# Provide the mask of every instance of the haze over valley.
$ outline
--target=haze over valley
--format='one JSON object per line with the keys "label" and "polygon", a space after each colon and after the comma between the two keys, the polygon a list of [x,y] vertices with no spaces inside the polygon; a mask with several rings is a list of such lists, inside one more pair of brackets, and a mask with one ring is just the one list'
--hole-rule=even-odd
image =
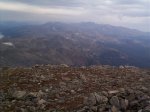
{"label": "haze over valley", "polygon": [[102,65],[110,65],[114,66],[125,65],[141,67],[150,67],[150,43],[149,45],[150,40],[149,35],[150,33],[128,28],[123,27],[119,27],[105,24],[98,24],[91,22],[72,23],[52,22],[47,23],[38,25],[32,24],[33,25],[22,23],[12,22],[6,23],[0,26],[1,37],[0,42],[1,61],[0,59],[1,66],[31,66],[37,64],[66,64],[74,66],[79,66]]}
{"label": "haze over valley", "polygon": [[54,0],[56,1],[44,0],[45,1],[39,0],[34,1],[28,0],[0,0],[0,66],[31,66],[37,64],[66,64],[74,66],[106,65],[118,66],[123,65],[142,67],[146,68],[150,66],[150,17],[149,7],[150,1],[146,0],[96,0],[92,1],[88,0],[73,0],[69,1],[65,0]]}

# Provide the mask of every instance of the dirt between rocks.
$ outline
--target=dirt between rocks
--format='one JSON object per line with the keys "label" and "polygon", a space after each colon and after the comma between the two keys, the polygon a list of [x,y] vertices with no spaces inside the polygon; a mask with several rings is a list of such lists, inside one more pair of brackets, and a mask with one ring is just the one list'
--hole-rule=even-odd
{"label": "dirt between rocks", "polygon": [[4,67],[0,69],[0,112],[150,112],[150,70],[146,69],[142,69],[134,67],[123,66],[119,67],[105,66],[76,67],[70,67],[66,65],[36,65],[29,68],[12,68]]}

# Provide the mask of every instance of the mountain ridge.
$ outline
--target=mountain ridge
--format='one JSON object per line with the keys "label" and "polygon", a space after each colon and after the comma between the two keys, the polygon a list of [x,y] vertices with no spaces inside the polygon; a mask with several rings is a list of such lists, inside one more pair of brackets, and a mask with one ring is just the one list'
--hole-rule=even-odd
{"label": "mountain ridge", "polygon": [[131,65],[141,67],[150,67],[150,44],[149,46],[150,39],[148,34],[137,30],[132,30],[124,28],[109,26],[111,25],[101,25],[93,23],[60,23],[50,23],[39,25],[23,25],[12,28],[7,28],[10,30],[0,30],[4,36],[0,41],[1,60],[1,66],[31,66],[35,64],[60,64],[64,63],[65,64],[77,66],[86,65],[105,64],[118,66],[121,65]]}

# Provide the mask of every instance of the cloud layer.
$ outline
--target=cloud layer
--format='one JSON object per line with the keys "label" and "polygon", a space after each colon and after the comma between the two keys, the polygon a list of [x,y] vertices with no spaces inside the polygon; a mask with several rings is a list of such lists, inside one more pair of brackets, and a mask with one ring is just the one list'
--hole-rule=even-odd
{"label": "cloud layer", "polygon": [[23,12],[37,14],[50,14],[65,15],[81,15],[82,13],[81,9],[79,8],[70,9],[64,8],[49,8],[37,6],[31,5],[21,3],[17,3],[9,2],[11,3],[0,2],[0,10],[9,11]]}
{"label": "cloud layer", "polygon": [[0,0],[0,14],[1,20],[6,20],[27,21],[38,21],[42,22],[53,21],[77,22],[86,21],[91,21],[100,23],[116,25],[129,27],[131,28],[135,28],[146,31],[149,31],[150,27],[150,0],[92,0],[41,0]]}

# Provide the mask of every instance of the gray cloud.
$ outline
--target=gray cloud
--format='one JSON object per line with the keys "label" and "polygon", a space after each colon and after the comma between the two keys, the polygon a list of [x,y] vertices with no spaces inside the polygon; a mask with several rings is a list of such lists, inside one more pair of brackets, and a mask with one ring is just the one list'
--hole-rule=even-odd
{"label": "gray cloud", "polygon": [[132,4],[130,5],[134,4],[137,4],[142,2],[142,0],[114,0],[115,3],[122,4]]}
{"label": "gray cloud", "polygon": [[136,4],[141,5],[145,5],[150,1],[148,0],[114,0],[114,3],[118,4],[127,5],[132,5]]}
{"label": "gray cloud", "polygon": [[33,5],[48,6],[67,6],[71,7],[76,6],[74,7],[82,5],[82,1],[81,3],[80,0],[2,0],[0,1],[11,2],[16,2],[28,4]]}
{"label": "gray cloud", "polygon": [[0,0],[0,10],[1,20],[9,20],[11,17],[11,20],[21,21],[27,21],[25,20],[32,21],[52,21],[54,20],[59,21],[72,22],[89,21],[93,21],[95,22],[109,24],[123,26],[134,28],[137,28],[141,30],[148,30],[149,26],[150,12],[149,10],[150,2],[149,0]]}
{"label": "gray cloud", "polygon": [[31,5],[27,4],[19,3],[12,3],[12,2],[10,3],[0,2],[0,10],[6,10],[10,11],[25,12],[39,14],[53,14],[64,15],[62,14],[67,15],[79,15],[83,13],[81,12],[83,12],[81,8],[72,8],[74,9],[70,8],[69,9],[67,8],[59,8],[61,7],[54,8],[50,8],[38,6]]}

